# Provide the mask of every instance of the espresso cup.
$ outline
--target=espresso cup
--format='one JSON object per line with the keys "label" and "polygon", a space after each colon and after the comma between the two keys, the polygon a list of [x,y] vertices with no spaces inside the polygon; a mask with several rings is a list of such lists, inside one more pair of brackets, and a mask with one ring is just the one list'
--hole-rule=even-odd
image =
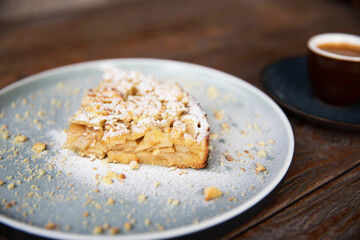
{"label": "espresso cup", "polygon": [[327,33],[314,36],[308,40],[308,68],[310,80],[315,94],[319,99],[327,103],[335,105],[340,105],[344,106],[353,104],[360,100],[360,36],[340,33]]}

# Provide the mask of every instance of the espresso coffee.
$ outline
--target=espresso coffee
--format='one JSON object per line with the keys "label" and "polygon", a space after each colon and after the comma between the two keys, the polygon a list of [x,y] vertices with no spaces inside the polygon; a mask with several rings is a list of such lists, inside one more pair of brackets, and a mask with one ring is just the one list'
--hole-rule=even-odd
{"label": "espresso coffee", "polygon": [[314,36],[308,40],[308,71],[312,88],[316,96],[322,101],[333,105],[344,106],[354,104],[360,101],[360,37],[355,35],[339,33],[325,33]]}
{"label": "espresso coffee", "polygon": [[342,55],[356,57],[360,57],[360,45],[354,45],[346,43],[325,43],[323,44],[319,44],[317,47],[322,50],[332,53]]}

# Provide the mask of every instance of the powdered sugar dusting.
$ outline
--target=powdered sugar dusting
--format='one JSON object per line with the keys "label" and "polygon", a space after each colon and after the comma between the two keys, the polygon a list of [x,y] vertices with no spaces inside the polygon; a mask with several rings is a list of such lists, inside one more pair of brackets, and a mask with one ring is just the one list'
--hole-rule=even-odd
{"label": "powdered sugar dusting", "polygon": [[[129,165],[108,163],[104,160],[81,157],[69,150],[59,148],[55,159],[48,160],[53,164],[62,172],[70,172],[72,178],[81,183],[85,183],[91,187],[96,187],[103,191],[114,192],[121,196],[132,196],[137,193],[142,193],[157,201],[164,201],[170,197],[178,200],[194,209],[200,206],[206,206],[211,203],[204,201],[203,194],[203,189],[210,185],[215,185],[221,189],[231,189],[231,185],[236,185],[241,177],[238,170],[234,171],[224,170],[223,166],[219,165],[217,161],[210,164],[207,169],[200,170],[188,169],[180,169],[157,166],[145,165],[141,165],[139,169],[133,171]],[[54,146],[60,146],[66,141],[66,133],[61,131],[51,130],[47,134],[54,142]],[[125,175],[126,179],[122,181],[113,180],[111,184],[104,183],[102,179],[107,176],[109,171]],[[157,182],[161,183],[161,187],[155,191],[153,184]],[[247,182],[246,177],[243,182]]]}

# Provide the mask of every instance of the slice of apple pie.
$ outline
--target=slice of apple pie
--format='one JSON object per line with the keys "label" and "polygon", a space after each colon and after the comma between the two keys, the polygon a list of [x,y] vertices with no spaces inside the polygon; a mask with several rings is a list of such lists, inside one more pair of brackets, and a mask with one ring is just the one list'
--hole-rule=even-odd
{"label": "slice of apple pie", "polygon": [[208,154],[209,132],[209,125],[205,114],[195,100],[177,84],[169,85],[158,81],[152,77],[135,71],[123,71],[112,67],[105,72],[102,80],[96,89],[90,89],[84,98],[80,109],[69,119],[70,123],[65,147],[74,151],[83,156],[103,158],[107,157],[108,162],[128,164],[133,161],[140,163],[183,168],[191,167],[197,169],[206,167]]}

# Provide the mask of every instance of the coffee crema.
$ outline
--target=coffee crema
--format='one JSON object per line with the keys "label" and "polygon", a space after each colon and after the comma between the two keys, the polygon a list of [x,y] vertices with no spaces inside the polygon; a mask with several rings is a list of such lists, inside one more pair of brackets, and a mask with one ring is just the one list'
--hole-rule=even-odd
{"label": "coffee crema", "polygon": [[325,51],[336,54],[341,55],[353,57],[360,57],[360,45],[357,45],[345,43],[323,43],[325,44],[321,44],[317,45],[318,48]]}

